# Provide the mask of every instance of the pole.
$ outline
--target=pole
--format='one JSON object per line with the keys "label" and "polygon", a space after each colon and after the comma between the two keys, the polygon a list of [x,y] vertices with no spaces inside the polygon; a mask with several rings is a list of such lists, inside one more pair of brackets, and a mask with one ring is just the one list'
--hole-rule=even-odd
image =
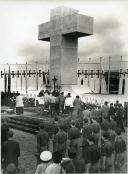
{"label": "pole", "polygon": [[109,92],[110,88],[110,69],[111,57],[109,55],[109,65],[108,78],[108,95],[110,91]]}
{"label": "pole", "polygon": [[[16,73],[16,92],[17,90],[17,72]],[[17,67],[17,63],[16,61],[16,65]],[[17,68],[15,69],[17,70]]]}
{"label": "pole", "polygon": [[26,95],[27,93],[27,61],[26,63]]}
{"label": "pole", "polygon": [[90,71],[89,66],[91,59],[92,58],[89,58],[88,69],[88,88],[90,86],[89,79],[89,69]]}
{"label": "pole", "polygon": [[36,86],[38,92],[38,79],[37,66],[37,60],[36,63]]}
{"label": "pole", "polygon": [[101,94],[101,86],[102,88],[101,83],[102,71],[102,66],[101,65],[102,61],[102,57],[100,57],[100,89],[99,93]]}
{"label": "pole", "polygon": [[9,65],[8,78],[8,92],[11,92],[11,78],[10,65]]}
{"label": "pole", "polygon": [[4,68],[4,91],[6,94],[6,83],[7,85],[6,80],[6,75],[5,66]]}

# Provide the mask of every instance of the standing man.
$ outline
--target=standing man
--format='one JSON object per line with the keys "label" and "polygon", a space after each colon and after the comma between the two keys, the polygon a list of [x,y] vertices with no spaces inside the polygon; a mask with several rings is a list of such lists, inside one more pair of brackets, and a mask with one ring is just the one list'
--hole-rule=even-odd
{"label": "standing man", "polygon": [[65,104],[66,114],[71,114],[72,116],[73,104],[73,97],[71,97],[71,93],[68,93],[68,94],[65,100]]}
{"label": "standing man", "polygon": [[7,123],[7,118],[2,118],[1,122],[2,120],[1,129],[1,144],[9,139],[8,138],[9,127]]}
{"label": "standing man", "polygon": [[38,134],[37,135],[37,151],[39,155],[42,151],[47,150],[48,150],[49,146],[49,134],[45,131],[44,126],[44,125],[42,122],[40,125],[40,130]]}
{"label": "standing man", "polygon": [[61,92],[60,96],[59,97],[59,108],[61,113],[63,114],[64,112],[64,105],[65,101],[64,92]]}
{"label": "standing man", "polygon": [[89,122],[88,118],[85,118],[83,122],[82,138],[83,139],[82,142],[82,156],[85,161],[86,164],[87,157],[86,153],[87,155],[87,148],[88,144],[89,144],[87,140],[88,138],[89,137],[93,135],[93,129],[90,123]]}
{"label": "standing man", "polygon": [[81,106],[82,106],[82,102],[80,98],[79,99],[79,95],[78,97],[77,95],[73,103],[74,107],[73,112],[73,116],[78,117],[78,119],[81,115],[82,111]]}
{"label": "standing man", "polygon": [[88,104],[82,112],[83,120],[87,118],[89,123],[91,123],[91,115],[90,106]]}
{"label": "standing man", "polygon": [[16,96],[16,114],[18,115],[23,114],[23,106],[24,108],[23,100],[23,96],[21,94],[18,94],[17,98]]}
{"label": "standing man", "polygon": [[4,171],[8,165],[8,164],[13,163],[14,163],[17,169],[18,169],[18,158],[20,155],[20,148],[19,143],[14,140],[13,139],[13,131],[9,131],[8,134],[8,140],[3,143],[2,146],[2,158]]}
{"label": "standing man", "polygon": [[122,103],[121,105],[119,102],[116,114],[116,120],[119,127],[119,129],[120,127],[122,131],[125,132],[125,131],[123,123],[124,111],[122,107]]}
{"label": "standing man", "polygon": [[68,138],[70,142],[70,148],[71,148],[75,149],[77,156],[78,154],[78,147],[79,143],[80,133],[79,129],[75,126],[75,122],[73,119],[71,122],[71,127],[69,131],[68,132]]}
{"label": "standing man", "polygon": [[87,140],[88,142],[86,157],[86,162],[87,164],[86,173],[99,173],[99,164],[100,156],[101,156],[99,147],[94,143],[94,141],[93,136],[90,136],[90,138],[89,136]]}
{"label": "standing man", "polygon": [[56,134],[54,139],[55,147],[54,151],[59,151],[62,155],[64,157],[66,152],[67,140],[67,135],[65,131],[64,132],[63,127],[61,123],[59,126],[59,130],[57,134]]}

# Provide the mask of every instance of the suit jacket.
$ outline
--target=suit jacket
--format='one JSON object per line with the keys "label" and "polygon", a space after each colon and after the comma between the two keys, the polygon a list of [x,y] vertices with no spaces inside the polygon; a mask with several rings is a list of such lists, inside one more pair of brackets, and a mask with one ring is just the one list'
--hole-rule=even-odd
{"label": "suit jacket", "polygon": [[18,158],[20,155],[20,148],[19,143],[13,140],[9,140],[5,141],[2,145],[2,157],[4,161],[4,164],[3,164],[5,168],[6,168],[9,163],[13,163],[17,166],[15,167],[18,167]]}
{"label": "suit jacket", "polygon": [[75,167],[75,172],[78,173],[85,173],[85,164],[84,160],[74,159],[72,161]]}
{"label": "suit jacket", "polygon": [[6,124],[2,124],[1,127],[1,145],[5,140],[6,142],[8,138],[7,137],[8,132],[9,130],[9,126]]}

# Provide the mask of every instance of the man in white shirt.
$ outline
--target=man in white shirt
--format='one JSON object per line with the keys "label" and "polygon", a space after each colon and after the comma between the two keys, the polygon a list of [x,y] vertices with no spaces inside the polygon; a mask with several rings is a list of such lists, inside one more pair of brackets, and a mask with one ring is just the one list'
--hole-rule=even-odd
{"label": "man in white shirt", "polygon": [[65,100],[65,105],[66,113],[68,114],[72,114],[73,108],[73,104],[74,100],[72,96],[71,97],[71,93],[68,93],[68,94]]}
{"label": "man in white shirt", "polygon": [[45,174],[66,174],[64,170],[61,165],[62,157],[62,156],[57,150],[55,153],[54,151],[52,155],[53,163],[48,166],[45,172]]}
{"label": "man in white shirt", "polygon": [[16,114],[18,115],[23,114],[23,108],[24,106],[23,101],[23,97],[20,93],[16,98]]}

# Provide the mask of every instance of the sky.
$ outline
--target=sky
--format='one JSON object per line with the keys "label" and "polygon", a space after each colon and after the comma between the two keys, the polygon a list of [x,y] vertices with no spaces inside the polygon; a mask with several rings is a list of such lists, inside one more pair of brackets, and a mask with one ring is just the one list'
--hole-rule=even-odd
{"label": "sky", "polygon": [[40,41],[38,39],[38,25],[46,22],[50,20],[50,9],[60,6],[65,6],[76,9],[82,14],[93,17],[94,19],[94,35],[87,37],[83,37],[78,40],[78,57],[81,62],[87,62],[90,57],[92,62],[99,61],[99,57],[103,57],[103,61],[104,63],[108,62],[108,57],[111,56],[111,67],[113,68],[117,67],[121,55],[124,60],[128,60],[128,31],[127,33],[128,25],[128,2],[124,0],[105,0],[100,1],[94,0],[82,0],[77,1],[71,0],[65,1],[61,0],[43,1],[29,1],[11,1],[0,1],[0,23],[1,21],[0,30],[0,64],[13,63],[26,63],[26,61],[29,63],[39,62],[39,63],[49,59],[50,46],[50,42]]}

